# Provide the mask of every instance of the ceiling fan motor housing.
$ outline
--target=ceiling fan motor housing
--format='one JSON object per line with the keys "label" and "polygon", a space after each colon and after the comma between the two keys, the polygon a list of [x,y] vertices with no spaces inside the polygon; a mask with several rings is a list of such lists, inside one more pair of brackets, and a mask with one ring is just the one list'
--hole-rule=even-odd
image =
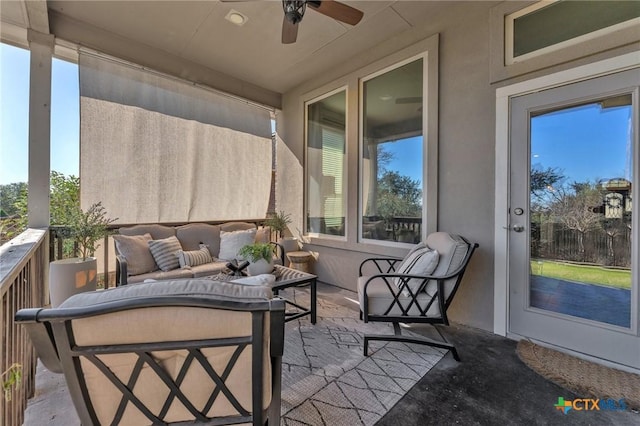
{"label": "ceiling fan motor housing", "polygon": [[293,24],[299,23],[302,19],[304,15],[306,8],[306,0],[283,0],[283,9],[287,20]]}

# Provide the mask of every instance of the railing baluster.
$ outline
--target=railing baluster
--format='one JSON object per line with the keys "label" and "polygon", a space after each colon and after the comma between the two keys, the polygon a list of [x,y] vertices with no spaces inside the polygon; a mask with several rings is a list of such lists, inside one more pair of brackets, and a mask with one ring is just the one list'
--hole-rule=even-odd
{"label": "railing baluster", "polygon": [[22,382],[19,388],[12,390],[11,401],[7,401],[0,395],[0,424],[8,426],[17,426],[22,425],[28,398],[33,395],[35,388],[36,357],[35,352],[24,330],[14,322],[14,315],[17,310],[29,307],[42,306],[44,293],[45,271],[51,246],[47,245],[48,231],[28,229],[13,240],[0,247],[0,254],[3,258],[3,268],[0,272],[0,337],[2,341],[0,352],[0,372],[4,372],[15,363],[22,365]]}

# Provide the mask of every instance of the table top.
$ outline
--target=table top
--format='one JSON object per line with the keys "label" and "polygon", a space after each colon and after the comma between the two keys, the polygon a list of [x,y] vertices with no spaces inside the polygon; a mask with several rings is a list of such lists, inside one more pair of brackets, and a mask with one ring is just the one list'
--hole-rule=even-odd
{"label": "table top", "polygon": [[[279,265],[274,265],[274,271],[271,273],[276,277],[276,281],[272,285],[274,288],[287,286],[309,282],[317,278],[316,275]],[[206,277],[208,279],[220,281],[232,281],[236,279],[242,278],[246,276],[237,276],[224,273],[219,274]]]}

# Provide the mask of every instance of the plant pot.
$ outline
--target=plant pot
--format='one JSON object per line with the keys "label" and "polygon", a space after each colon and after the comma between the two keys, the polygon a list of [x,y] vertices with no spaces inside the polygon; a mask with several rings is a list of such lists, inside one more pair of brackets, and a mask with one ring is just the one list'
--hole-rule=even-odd
{"label": "plant pot", "polygon": [[299,249],[299,247],[297,238],[293,237],[282,237],[278,242],[283,246],[285,253],[287,253],[300,250]]}
{"label": "plant pot", "polygon": [[50,263],[49,274],[49,282],[51,305],[53,307],[57,307],[69,297],[75,294],[88,291],[95,291],[97,282],[97,262],[96,258],[88,258],[85,260],[78,258],[71,258],[54,261]]}
{"label": "plant pot", "polygon": [[269,262],[263,259],[259,259],[259,260],[255,262],[251,262],[247,268],[249,275],[254,276],[258,275],[271,273],[273,270],[273,259]]}

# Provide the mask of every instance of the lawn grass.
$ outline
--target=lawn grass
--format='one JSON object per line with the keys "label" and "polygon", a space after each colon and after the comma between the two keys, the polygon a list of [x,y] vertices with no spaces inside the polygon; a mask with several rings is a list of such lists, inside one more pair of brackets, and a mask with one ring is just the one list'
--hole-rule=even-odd
{"label": "lawn grass", "polygon": [[603,285],[618,288],[627,289],[631,289],[631,271],[627,270],[612,269],[596,266],[579,265],[556,262],[545,260],[531,260],[531,274],[553,278],[585,283]]}

